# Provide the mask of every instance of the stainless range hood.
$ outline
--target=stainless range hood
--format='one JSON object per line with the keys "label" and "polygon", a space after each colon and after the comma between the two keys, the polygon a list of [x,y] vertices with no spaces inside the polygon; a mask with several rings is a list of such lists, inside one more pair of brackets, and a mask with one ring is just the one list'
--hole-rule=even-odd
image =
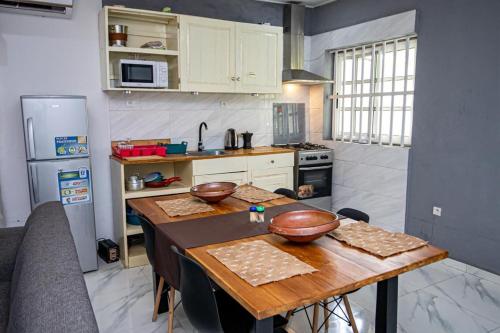
{"label": "stainless range hood", "polygon": [[284,68],[282,75],[282,83],[291,83],[307,85],[311,85],[333,83],[333,81],[313,73],[304,70],[304,33],[305,11],[305,6],[294,4],[286,4],[284,10],[284,60],[283,64]]}

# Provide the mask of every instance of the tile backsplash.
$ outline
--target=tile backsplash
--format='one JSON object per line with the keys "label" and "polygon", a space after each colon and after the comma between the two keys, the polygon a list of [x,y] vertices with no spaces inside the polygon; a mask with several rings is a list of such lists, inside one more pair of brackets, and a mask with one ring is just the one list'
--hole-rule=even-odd
{"label": "tile backsplash", "polygon": [[188,149],[196,149],[198,138],[198,127],[201,122],[206,122],[209,129],[203,132],[204,144],[206,148],[222,148],[226,129],[233,128],[239,133],[247,131],[254,133],[252,140],[253,146],[271,145],[273,140],[272,115],[273,103],[282,102],[306,103],[306,133],[308,132],[309,88],[304,86],[294,85],[285,85],[282,94],[253,96],[242,94],[204,94],[194,95],[187,93],[133,93],[129,95],[121,93],[109,93],[109,103],[111,136],[111,140],[162,138],[171,138],[174,144],[186,140],[189,144]]}

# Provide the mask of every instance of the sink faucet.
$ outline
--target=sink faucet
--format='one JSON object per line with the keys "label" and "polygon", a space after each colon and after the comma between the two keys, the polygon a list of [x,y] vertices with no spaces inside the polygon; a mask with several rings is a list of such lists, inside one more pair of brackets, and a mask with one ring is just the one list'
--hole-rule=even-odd
{"label": "sink faucet", "polygon": [[202,152],[204,148],[202,138],[202,129],[204,125],[206,131],[207,130],[208,130],[207,124],[204,122],[202,122],[199,126],[199,136],[198,147],[198,151]]}

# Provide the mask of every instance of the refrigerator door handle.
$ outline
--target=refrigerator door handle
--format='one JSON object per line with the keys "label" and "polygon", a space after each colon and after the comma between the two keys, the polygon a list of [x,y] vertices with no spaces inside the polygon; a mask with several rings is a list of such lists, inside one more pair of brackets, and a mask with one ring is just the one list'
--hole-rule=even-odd
{"label": "refrigerator door handle", "polygon": [[39,201],[39,194],[38,183],[37,166],[35,165],[30,165],[31,181],[32,188],[33,194],[33,198],[34,204],[37,204]]}
{"label": "refrigerator door handle", "polygon": [[35,148],[34,137],[33,120],[31,117],[27,118],[27,128],[28,134],[27,132],[28,140],[28,154],[30,159],[36,159]]}

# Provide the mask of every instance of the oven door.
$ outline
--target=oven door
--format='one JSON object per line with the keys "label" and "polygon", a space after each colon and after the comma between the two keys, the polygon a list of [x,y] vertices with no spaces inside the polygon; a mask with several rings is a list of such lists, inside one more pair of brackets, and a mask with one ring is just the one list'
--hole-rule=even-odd
{"label": "oven door", "polygon": [[157,79],[156,78],[156,71],[155,62],[151,61],[144,61],[122,60],[120,64],[120,82],[122,87],[155,87]]}
{"label": "oven door", "polygon": [[321,197],[331,196],[332,190],[332,176],[333,166],[330,162],[329,164],[320,164],[312,166],[298,166],[298,180],[297,193],[300,199],[318,198]]}

